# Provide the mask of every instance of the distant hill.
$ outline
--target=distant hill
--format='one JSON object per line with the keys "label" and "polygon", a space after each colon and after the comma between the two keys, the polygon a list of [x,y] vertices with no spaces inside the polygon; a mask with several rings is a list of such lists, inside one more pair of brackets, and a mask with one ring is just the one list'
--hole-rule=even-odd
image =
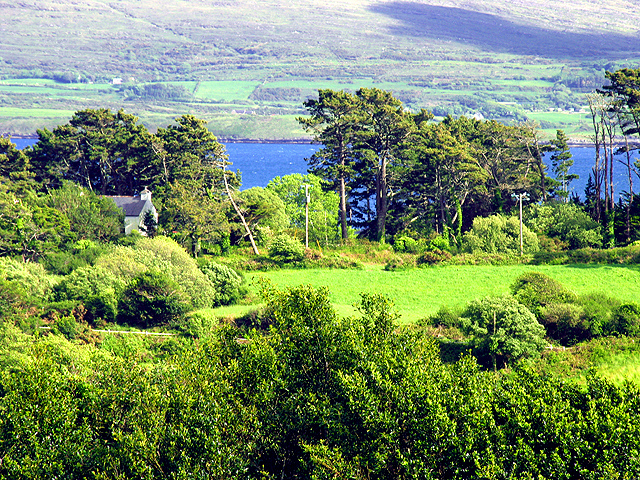
{"label": "distant hill", "polygon": [[629,1],[575,0],[571,2],[487,0],[376,1],[358,0],[331,2],[316,0],[277,1],[135,0],[0,0],[0,133],[32,133],[37,126],[51,126],[65,121],[73,110],[90,107],[124,108],[139,115],[151,128],[168,123],[174,115],[190,112],[208,119],[214,132],[225,137],[294,137],[303,135],[293,117],[302,112],[301,102],[319,88],[356,88],[369,85],[391,90],[410,108],[432,108],[436,114],[476,114],[506,120],[539,119],[546,128],[566,128],[577,137],[589,129],[579,108],[585,103],[582,93],[602,84],[604,70],[640,64],[640,9]]}

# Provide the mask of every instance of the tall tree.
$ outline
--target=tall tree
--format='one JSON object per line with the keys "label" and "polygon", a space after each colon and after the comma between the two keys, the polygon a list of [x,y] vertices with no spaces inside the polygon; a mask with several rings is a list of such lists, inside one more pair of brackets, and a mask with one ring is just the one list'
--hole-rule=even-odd
{"label": "tall tree", "polygon": [[307,118],[301,117],[297,119],[306,131],[313,133],[316,141],[324,145],[321,149],[308,159],[310,172],[322,178],[335,189],[339,197],[339,214],[341,230],[341,234],[343,241],[348,239],[348,230],[347,219],[349,182],[353,175],[354,157],[353,149],[355,136],[361,124],[361,116],[357,97],[345,91],[335,91],[321,88],[318,92],[318,100],[310,99],[304,102],[305,107],[311,116]]}
{"label": "tall tree", "polygon": [[626,135],[640,135],[640,68],[636,69],[625,68],[614,72],[605,72],[606,78],[611,84],[603,86],[600,92],[607,96],[611,97],[616,105],[620,108],[622,115],[626,120],[623,129]]}
{"label": "tall tree", "polygon": [[357,138],[359,185],[365,196],[375,195],[375,221],[373,232],[377,241],[385,242],[387,216],[390,196],[393,196],[392,182],[390,176],[392,167],[397,158],[401,145],[415,129],[416,124],[411,114],[405,110],[401,101],[393,97],[392,93],[375,88],[360,88],[356,94],[359,100],[362,116],[362,127],[358,132]]}
{"label": "tall tree", "polygon": [[161,181],[168,184],[176,181],[191,180],[206,188],[224,189],[222,174],[222,166],[228,159],[224,146],[220,144],[214,134],[208,130],[206,122],[191,115],[184,115],[175,119],[176,123],[165,128],[159,128],[155,136],[161,141],[160,147],[156,142],[156,149],[157,159],[160,163]]}
{"label": "tall tree", "polygon": [[561,185],[560,196],[563,202],[568,202],[569,196],[568,186],[571,181],[579,178],[578,174],[569,174],[570,167],[573,166],[572,154],[568,145],[568,138],[563,130],[557,130],[555,139],[550,140],[554,148],[550,158],[552,165],[553,171]]}
{"label": "tall tree", "polygon": [[61,186],[64,180],[69,180],[98,193],[122,195],[131,194],[140,190],[153,179],[156,173],[153,167],[151,155],[151,135],[144,126],[138,124],[138,118],[121,110],[115,113],[107,109],[88,109],[75,113],[68,124],[58,126],[52,132],[46,129],[38,130],[39,140],[29,153],[37,181],[47,188]]}
{"label": "tall tree", "polygon": [[393,208],[403,210],[403,228],[409,228],[415,223],[430,223],[437,233],[444,233],[455,224],[462,225],[462,209],[466,202],[477,189],[483,189],[487,175],[473,156],[470,144],[463,139],[459,139],[453,135],[445,123],[431,124],[423,121],[408,143],[403,153],[405,168],[403,172],[402,192]]}

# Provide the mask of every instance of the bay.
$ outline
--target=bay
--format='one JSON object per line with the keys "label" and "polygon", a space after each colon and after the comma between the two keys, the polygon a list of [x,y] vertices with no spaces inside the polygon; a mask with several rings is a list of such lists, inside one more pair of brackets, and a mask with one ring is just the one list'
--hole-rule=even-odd
{"label": "bay", "polygon": [[[570,149],[574,163],[569,170],[569,174],[576,174],[580,177],[569,184],[569,191],[570,195],[577,194],[583,201],[585,197],[585,190],[589,176],[592,172],[593,167],[595,163],[595,147],[574,147]],[[617,201],[621,193],[629,191],[629,185],[627,169],[621,162],[626,162],[626,155],[622,155],[614,156],[614,169],[613,174],[614,196]],[[552,168],[550,162],[550,153],[543,158],[548,168],[548,174],[553,177]],[[638,192],[640,183],[637,175],[633,173],[634,191]],[[637,153],[634,158],[638,159]]]}
{"label": "bay", "polygon": [[[265,187],[273,178],[295,173],[306,174],[307,168],[306,159],[318,150],[319,145],[299,143],[224,143],[232,165],[228,169],[241,172],[243,190],[255,187]],[[569,172],[578,174],[580,178],[570,183],[569,191],[583,199],[588,178],[592,170],[595,160],[595,147],[572,147],[571,151],[574,163]],[[614,191],[617,200],[620,193],[629,189],[626,168],[618,160],[625,160],[624,156],[618,156],[614,165]],[[36,143],[37,139],[11,139],[21,149]],[[551,175],[550,155],[546,155],[544,159],[548,166]],[[636,185],[640,185],[638,177],[634,174],[634,181]],[[636,191],[640,190],[637,186]]]}

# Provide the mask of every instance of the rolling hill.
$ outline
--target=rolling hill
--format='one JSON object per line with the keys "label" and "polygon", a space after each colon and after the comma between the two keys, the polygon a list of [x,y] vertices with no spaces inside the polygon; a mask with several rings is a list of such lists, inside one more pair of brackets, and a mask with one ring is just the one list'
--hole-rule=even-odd
{"label": "rolling hill", "polygon": [[507,121],[539,120],[544,128],[565,128],[573,137],[590,133],[583,107],[584,93],[602,84],[605,70],[638,65],[640,58],[640,10],[630,1],[575,1],[570,4],[545,1],[457,0],[348,0],[329,2],[317,0],[263,0],[258,3],[245,0],[164,0],[160,3],[149,0],[0,0],[0,133],[31,134],[41,126],[51,127],[65,121],[74,110],[99,107],[122,108],[138,115],[151,128],[169,123],[174,116],[189,112],[211,121],[211,129],[221,137],[292,138],[304,136],[294,118],[303,112],[301,103],[319,88],[355,89],[367,85],[391,90],[410,108],[431,108],[437,114],[478,114]]}

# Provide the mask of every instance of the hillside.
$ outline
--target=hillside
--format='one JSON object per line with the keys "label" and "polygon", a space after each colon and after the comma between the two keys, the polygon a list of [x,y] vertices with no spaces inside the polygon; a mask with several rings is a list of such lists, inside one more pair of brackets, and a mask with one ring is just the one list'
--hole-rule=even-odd
{"label": "hillside", "polygon": [[576,0],[571,5],[545,1],[470,0],[392,1],[357,0],[330,2],[315,0],[251,2],[247,1],[165,0],[160,8],[152,0],[24,0],[0,2],[0,133],[32,134],[38,126],[53,126],[66,121],[74,110],[99,107],[122,108],[139,115],[150,128],[166,124],[172,117],[188,111],[209,120],[215,133],[225,137],[282,138],[303,136],[293,117],[301,113],[301,102],[319,88],[356,88],[369,85],[391,90],[410,108],[431,108],[439,114],[479,113],[487,117],[508,120],[540,120],[545,128],[564,127],[574,136],[590,132],[584,113],[577,112],[584,103],[582,93],[602,84],[604,70],[636,65],[640,55],[640,11],[630,2]]}

